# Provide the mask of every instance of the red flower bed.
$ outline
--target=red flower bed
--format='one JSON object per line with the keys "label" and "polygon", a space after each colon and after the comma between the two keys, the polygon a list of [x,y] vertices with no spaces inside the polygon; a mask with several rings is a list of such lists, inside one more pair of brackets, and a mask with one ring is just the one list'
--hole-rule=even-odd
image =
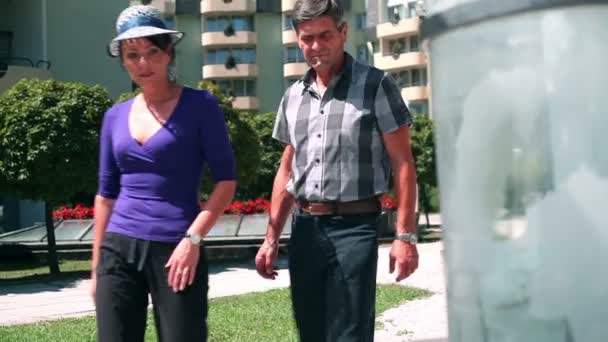
{"label": "red flower bed", "polygon": [[[242,201],[234,201],[224,209],[224,214],[243,215],[269,213],[270,207],[270,201],[263,198],[258,198],[254,200]],[[62,206],[53,211],[53,218],[66,220],[69,219],[91,219],[94,215],[94,207],[86,207],[80,204],[79,204],[72,208]],[[381,201],[383,210],[397,210],[397,200],[385,194],[381,197]],[[204,208],[205,202],[201,201],[200,204],[201,209]]]}
{"label": "red flower bed", "polygon": [[61,219],[65,220],[72,219],[89,219],[93,218],[94,214],[94,207],[86,207],[78,203],[74,208],[69,208],[65,206],[62,206],[57,209],[53,211],[53,219]]}

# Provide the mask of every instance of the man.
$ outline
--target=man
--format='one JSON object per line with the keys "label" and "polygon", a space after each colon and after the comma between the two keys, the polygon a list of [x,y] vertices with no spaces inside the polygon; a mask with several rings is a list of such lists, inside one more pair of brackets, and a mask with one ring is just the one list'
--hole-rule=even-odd
{"label": "man", "polygon": [[396,230],[400,238],[393,242],[390,254],[390,271],[397,270],[396,280],[400,281],[416,270],[418,262],[414,231],[415,170],[409,142],[410,115],[397,87],[387,73],[356,62],[344,49],[349,26],[342,21],[343,9],[333,0],[297,0],[294,7],[293,22],[304,57],[311,67],[305,76],[286,91],[278,111],[273,137],[286,145],[274,183],[269,225],[265,240],[256,257],[256,269],[262,277],[273,279],[276,275],[273,266],[278,250],[278,239],[289,212],[295,203],[289,252],[289,267],[294,315],[302,342],[373,341],[375,314],[375,289],[378,246],[376,228],[381,207],[377,197],[386,191],[391,166],[398,199],[398,210]]}

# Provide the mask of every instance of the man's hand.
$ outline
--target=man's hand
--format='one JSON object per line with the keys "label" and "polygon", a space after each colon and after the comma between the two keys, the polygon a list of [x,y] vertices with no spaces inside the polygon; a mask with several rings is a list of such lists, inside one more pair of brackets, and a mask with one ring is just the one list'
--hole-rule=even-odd
{"label": "man's hand", "polygon": [[96,302],[95,298],[96,296],[96,271],[94,268],[91,273],[91,280],[89,290],[89,294],[92,299],[95,304]]}
{"label": "man's hand", "polygon": [[389,273],[393,273],[395,270],[395,265],[397,270],[396,275],[396,281],[398,282],[406,278],[413,273],[418,267],[418,254],[416,245],[400,240],[395,240],[392,245],[389,257]]}
{"label": "man's hand", "polygon": [[278,241],[268,241],[267,238],[259,249],[255,259],[257,273],[264,278],[269,279],[274,279],[278,274],[274,269],[274,262],[278,254]]}

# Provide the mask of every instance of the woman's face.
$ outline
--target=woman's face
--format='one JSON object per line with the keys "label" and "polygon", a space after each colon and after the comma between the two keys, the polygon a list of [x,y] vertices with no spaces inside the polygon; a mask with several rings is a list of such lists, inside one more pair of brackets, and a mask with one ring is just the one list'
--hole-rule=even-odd
{"label": "woman's face", "polygon": [[148,38],[138,38],[136,39],[129,39],[122,42],[121,49],[122,62],[133,81],[141,87],[159,82],[166,82],[168,79],[168,67],[172,58],[170,53],[171,45],[165,51],[153,44]]}

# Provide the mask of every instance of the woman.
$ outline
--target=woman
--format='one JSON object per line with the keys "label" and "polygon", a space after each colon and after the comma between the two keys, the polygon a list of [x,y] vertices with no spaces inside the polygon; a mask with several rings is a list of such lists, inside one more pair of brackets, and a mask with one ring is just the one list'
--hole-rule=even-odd
{"label": "woman", "polygon": [[[160,341],[205,341],[207,337],[207,307],[208,271],[204,250],[200,242],[232,199],[235,189],[235,163],[223,115],[215,98],[207,92],[183,87],[171,81],[169,68],[174,56],[174,46],[184,34],[166,29],[158,11],[151,6],[135,5],[121,12],[116,25],[118,35],[110,43],[109,54],[120,58],[131,79],[141,87],[141,93],[133,99],[113,106],[105,115],[101,132],[100,152],[99,188],[95,201],[95,230],[92,267],[92,294],[96,304],[98,341],[143,341],[147,315],[148,295],[152,297],[155,322]],[[216,184],[203,212],[199,208],[197,195],[204,165],[209,168]]]}

